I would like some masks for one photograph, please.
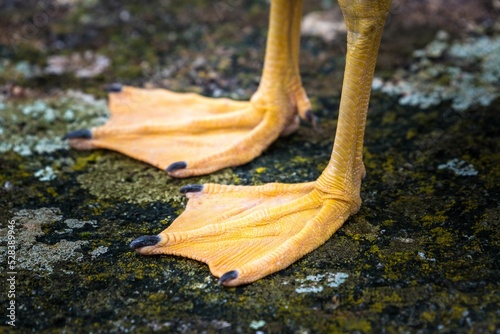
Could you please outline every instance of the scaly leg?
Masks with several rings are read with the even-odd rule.
[[[371,86],[379,44],[391,0],[339,0],[348,29],[346,66],[340,106],[338,127],[333,150],[328,166],[315,182],[300,184],[270,184],[256,187],[238,186],[223,186],[211,184],[187,186],[180,190],[188,195],[189,199],[186,210],[166,230],[155,236],[143,236],[133,241],[130,246],[142,254],[171,254],[183,256],[206,262],[212,272],[223,285],[233,286],[251,282],[284,268],[321,245],[339,228],[349,216],[357,212],[361,204],[360,193],[361,181],[364,175],[362,156],[363,139]]]
[[[313,120],[309,101],[302,86],[298,66],[300,36],[299,32],[302,8],[302,0],[275,0],[271,5],[270,26],[266,50],[264,68],[259,88],[250,101],[235,101],[223,98],[215,99],[188,93],[182,94],[160,89],[147,90],[130,87],[115,87],[109,98],[111,115],[110,120],[103,126],[89,130],[80,130],[69,133],[66,137],[73,148],[80,149],[106,148],[117,151],[165,170],[173,177],[185,177],[210,173],[226,167],[241,165],[250,161],[259,156],[279,135],[287,135],[298,128],[298,115],[309,121]]]

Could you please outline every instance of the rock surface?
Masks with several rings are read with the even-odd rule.
[[[267,182],[301,182],[316,179],[329,160],[336,123],[344,58],[342,41],[325,42],[319,37],[304,37],[301,64],[302,78],[321,124],[318,131],[304,124],[293,136],[278,139],[261,157],[246,165],[187,180],[177,180],[154,168],[109,151],[76,152],[60,139],[68,131],[102,124],[108,115],[103,87],[113,82],[199,92],[205,95],[248,99],[258,84],[265,41],[268,8],[265,2],[239,1],[219,2],[159,0],[154,7],[133,1],[103,2],[84,0],[35,3],[11,0],[0,3],[0,30],[10,32],[0,37],[0,256],[3,272],[15,272],[15,298],[9,297],[9,284],[0,292],[1,330],[8,332],[76,332],[111,333],[136,332],[210,333],[436,333],[498,333],[500,213],[499,99],[494,90],[499,82],[495,59],[483,54],[476,63],[467,63],[468,56],[453,57],[452,47],[468,50],[480,40],[498,41],[499,29],[489,12],[476,12],[494,5],[487,1],[472,2],[477,11],[461,18],[469,23],[462,31],[441,25],[431,28],[418,25],[425,13],[412,14],[397,6],[391,13],[376,75],[378,88],[372,95],[366,134],[364,157],[367,173],[362,189],[363,207],[327,243],[288,268],[252,284],[236,288],[221,288],[203,263],[171,256],[143,257],[130,250],[127,244],[137,236],[160,232],[183,211],[185,200],[177,190],[187,183],[261,184]],[[466,84],[486,84],[491,98],[455,106],[463,87],[448,90],[447,96],[432,104],[401,103],[405,92],[389,91],[382,86],[404,80],[411,83],[411,95],[428,97],[430,87],[448,87],[442,76],[455,67],[475,78]],[[83,78],[74,71],[44,71],[57,55],[70,58],[75,54],[100,54],[111,62]],[[8,227],[15,231],[16,264],[8,268]],[[15,299],[16,311],[15,329],[7,324],[7,306]],[[430,51],[440,40],[439,30],[450,31],[439,55]],[[306,2],[306,12],[322,9],[328,1]],[[433,60],[423,63],[423,56],[411,57],[417,49],[431,52]],[[436,1],[433,10],[441,15],[450,1]],[[400,28],[414,33],[400,38]],[[481,59],[488,59],[488,67],[482,66]]]

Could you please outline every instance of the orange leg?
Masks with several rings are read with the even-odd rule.
[[[226,167],[241,165],[250,161],[259,156],[278,136],[292,133],[298,126],[298,116],[309,121],[313,120],[309,101],[302,86],[298,66],[300,36],[299,32],[302,8],[302,0],[287,1],[281,0],[272,2],[271,9],[270,26],[263,73],[259,88],[250,101],[235,101],[223,98],[219,99],[210,98],[188,93],[184,94],[171,92],[163,89],[150,90],[115,86],[110,98],[111,119],[103,126],[89,130],[80,130],[70,133],[66,136],[71,146],[77,149],[105,148],[117,151],[165,170],[173,177],[185,177],[210,173]]]
[[[322,174],[315,182],[300,184],[269,184],[257,187],[237,186],[224,186],[211,184],[187,186],[180,190],[189,197],[186,210],[166,230],[155,236],[143,236],[131,242],[131,247],[143,254],[171,254],[183,256],[206,262],[212,272],[223,285],[233,286],[251,282],[284,268],[322,244],[339,228],[349,216],[357,212],[361,204],[360,193],[361,181],[365,172],[362,160],[362,150],[367,111],[376,59],[386,16],[392,0],[339,0],[348,29],[346,66],[340,106],[338,126],[331,158],[328,165]]]

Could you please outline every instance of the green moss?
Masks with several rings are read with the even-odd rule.
[[[445,229],[441,227],[438,227],[431,229],[430,232],[436,242],[441,245],[446,246],[450,246],[454,241],[454,239],[451,233]]]
[[[428,227],[432,226],[436,224],[445,222],[448,218],[447,216],[443,215],[438,215],[440,214],[434,215],[427,214],[421,218],[421,221],[424,227]]]
[[[384,171],[389,172],[387,173],[393,174],[394,172],[394,161],[392,157],[388,157],[388,159],[383,163],[383,167]]]
[[[394,123],[397,117],[397,113],[393,111],[386,112],[382,120],[382,124],[385,125],[389,124]]]
[[[432,312],[422,312],[420,316],[420,319],[424,322],[428,323],[432,323],[434,322],[436,318],[436,314]]]
[[[80,238],[86,240],[91,239],[92,235],[92,233],[90,232],[84,231],[86,232],[83,232],[79,233]]]
[[[164,171],[152,168],[147,165],[113,153],[108,153],[105,155],[97,155],[84,160],[85,162],[92,161],[92,167],[88,168],[86,173],[81,174],[77,178],[82,187],[90,191],[91,194],[101,199],[110,199],[142,204],[154,201],[167,201],[178,208],[182,209],[185,202],[185,197],[179,193],[179,189],[183,186],[194,183],[209,183],[238,184],[238,177],[228,169],[214,173],[208,176],[186,179],[174,179],[168,176]]]
[[[370,241],[375,240],[378,234],[380,228],[378,226],[374,226],[367,221],[367,220],[360,216],[356,216],[350,224],[344,228],[344,232],[355,240],[366,239]]]
[[[414,138],[415,138],[415,137],[418,133],[417,129],[413,128],[410,128],[406,133],[405,139],[410,140]]]
[[[336,320],[339,322],[339,327],[336,329],[339,333],[347,331],[358,331],[364,333],[368,333],[372,331],[371,323],[368,320],[360,318],[356,319],[357,318],[342,318],[342,317]]]
[[[309,160],[304,157],[300,156],[294,156],[290,161],[291,163],[298,164],[305,164],[310,162]]]
[[[387,250],[382,252],[382,256],[381,260],[383,261],[384,267],[384,275],[387,279],[392,280],[399,280],[403,278],[401,269],[403,268],[408,261],[414,257],[413,252],[403,252]]]
[[[336,128],[342,71],[327,72],[328,67],[343,68],[344,54],[315,39],[305,38],[301,55],[302,78],[320,121],[320,129],[303,126],[292,136],[278,139],[263,155],[251,163],[205,177],[177,180],[150,166],[104,150],[84,152],[70,151],[60,137],[70,130],[98,126],[107,118],[107,110],[105,99],[104,85],[118,80],[129,84],[155,86],[247,99],[256,90],[262,64],[268,8],[265,3],[232,3],[232,9],[220,21],[212,3],[159,1],[157,6],[143,6],[126,1],[113,7],[97,1],[72,2],[46,28],[74,44],[76,51],[89,49],[112,58],[112,68],[97,77],[82,80],[67,76],[17,76],[17,65],[34,75],[37,66],[43,70],[48,55],[63,53],[43,30],[16,53],[2,53],[11,63],[3,70],[0,63],[0,77],[22,92],[14,98],[1,97],[0,215],[3,221],[18,217],[19,256],[26,268],[19,270],[18,291],[33,291],[15,296],[22,307],[21,331],[85,332],[228,332],[253,333],[252,321],[266,322],[261,330],[267,333],[307,332],[312,333],[445,331],[478,333],[494,332],[498,317],[496,248],[500,247],[498,199],[499,163],[496,107],[483,107],[450,114],[449,104],[437,105],[429,113],[398,105],[398,100],[376,91],[372,94],[363,154],[367,173],[362,190],[363,208],[323,245],[288,268],[249,285],[229,289],[219,286],[205,264],[173,256],[141,256],[127,247],[135,237],[161,232],[183,209],[185,200],[177,190],[187,183],[261,184],[267,182],[302,182],[314,180],[327,165]],[[319,281],[321,292],[296,293],[302,279],[347,272],[347,280],[336,288]],[[468,161],[478,172],[477,176],[460,176],[437,167],[454,158]],[[54,170],[57,179],[41,182],[33,173],[49,166]],[[19,10],[12,20],[26,23],[40,7]],[[66,219],[95,222],[70,229]],[[19,211],[28,209],[36,212],[27,222],[19,217]],[[40,210],[47,206],[59,208],[56,215]],[[199,68],[193,65],[198,57],[205,63]],[[0,304],[7,305],[6,294],[1,294]],[[93,256],[101,246],[108,250]],[[33,318],[32,310],[45,315]],[[87,34],[95,36],[89,45]],[[405,39],[422,38],[408,34]],[[414,62],[406,55],[403,62]]]
[[[92,153],[86,153],[81,155],[77,157],[75,162],[71,168],[75,171],[82,171],[87,169],[97,162],[97,161],[102,155],[103,151],[97,150],[95,151],[90,152]]]
[[[267,169],[264,167],[260,167],[255,170],[255,171],[257,174],[261,174],[265,172]]]

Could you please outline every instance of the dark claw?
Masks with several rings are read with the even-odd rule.
[[[203,190],[203,185],[197,184],[190,184],[185,186],[180,189],[180,193],[185,194],[191,192],[199,192]]]
[[[186,168],[187,166],[186,162],[182,161],[177,162],[173,163],[166,169],[166,172],[171,172],[182,169]]]
[[[159,236],[155,235],[145,235],[147,236],[142,236],[134,240],[129,244],[130,248],[135,249],[141,248],[145,246],[153,246],[159,243],[161,239]]]
[[[223,284],[228,281],[235,279],[238,277],[238,271],[235,270],[227,272],[220,277],[218,282],[219,284]]]
[[[92,134],[90,130],[86,129],[80,129],[82,130],[78,130],[72,131],[66,134],[62,139],[64,140],[71,139],[75,139],[79,138],[84,139],[90,139],[92,138]]]
[[[307,110],[305,116],[306,114],[306,120],[310,123],[315,127],[317,123],[318,118],[315,116],[311,110]]]
[[[123,88],[122,84],[118,83],[114,83],[109,85],[108,85],[105,90],[110,93],[117,93],[121,92]]]

